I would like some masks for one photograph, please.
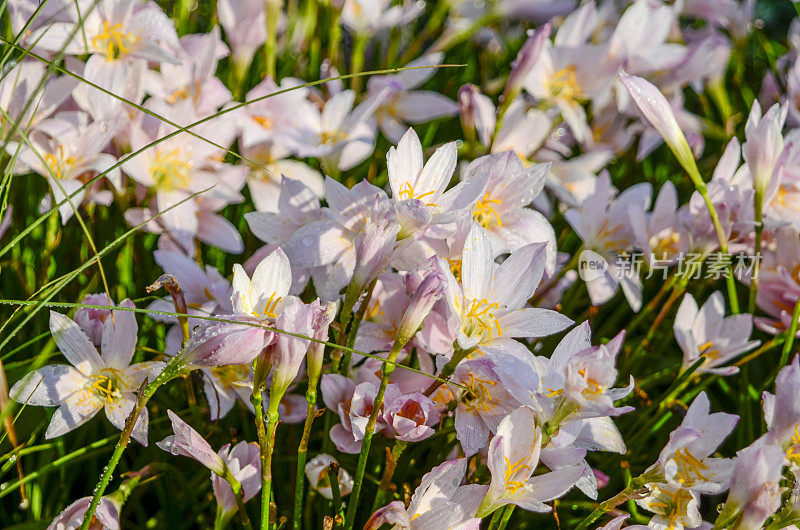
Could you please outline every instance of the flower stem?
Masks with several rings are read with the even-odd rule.
[[[436,391],[443,382],[440,380],[447,380],[454,372],[458,364],[477,348],[463,349],[456,347],[452,357],[443,368],[438,380],[434,380],[423,394],[429,397]]]
[[[391,350],[387,357],[387,362],[383,366],[383,373],[371,413],[366,426],[352,490],[350,496],[350,500],[345,519],[345,529],[351,530],[353,527],[368,457],[378,415],[382,408],[385,392],[389,378],[395,367],[394,362],[405,344],[395,340]]]
[[[327,478],[331,488],[334,524],[334,528],[339,528],[341,525],[343,515],[342,502],[342,498],[339,485],[339,464],[333,461],[326,469]]]
[[[182,363],[179,357],[175,357],[153,381],[145,385],[140,389],[135,405],[128,417],[126,423],[110,459],[103,472],[94,490],[92,500],[84,516],[80,529],[87,530],[93,520],[95,512],[100,501],[113,476],[115,470],[130,440],[134,426],[149,400],[158,388],[181,374]]]
[[[757,188],[754,195],[754,200],[755,234],[753,272],[749,288],[748,307],[748,313],[754,314],[758,288],[758,274],[760,267],[760,259],[759,259],[762,241],[763,223],[763,191]]]
[[[506,506],[504,510],[498,526],[498,530],[504,530],[508,524],[513,513],[516,505],[510,504]]]
[[[265,71],[267,76],[274,80],[276,79],[276,53],[277,31],[277,26],[281,11],[282,5],[282,0],[267,1],[266,10],[266,25],[267,37],[264,47],[265,53],[266,69]]]
[[[396,440],[394,446],[391,451],[387,447],[386,456],[386,463],[382,477],[380,482],[379,489],[374,499],[371,511],[373,512],[383,504],[385,497],[389,492],[393,475],[397,465],[398,460],[409,443],[401,440]]]
[[[310,436],[313,422],[317,415],[315,408],[316,400],[316,387],[312,394],[309,385],[309,390],[306,394],[307,406],[307,411],[302,435],[297,452],[298,456],[297,460],[294,504],[293,521],[293,528],[297,530],[301,528],[301,515],[303,504],[303,499],[305,472],[305,464],[307,459],[308,443]]]
[[[351,63],[351,74],[358,74],[363,70],[366,48],[370,36],[363,34],[356,34],[354,38],[354,42]],[[361,90],[362,76],[356,76],[351,79],[351,89],[357,93]]]
[[[597,508],[578,525],[574,530],[583,530],[603,515],[612,510],[624,502],[634,497],[639,489],[655,479],[647,473],[646,473],[634,478],[633,478],[628,486],[618,494],[599,504]]]
[[[789,328],[786,333],[787,333],[782,352],[779,366],[781,367],[786,365],[789,361],[789,357],[791,353],[794,341],[796,336],[798,324],[798,318],[800,318],[800,299],[799,297],[793,309],[792,320]]]
[[[230,471],[226,469],[226,473],[221,477],[228,482],[232,489],[236,501],[242,524],[245,529],[252,530],[252,526],[246,511],[243,496],[243,490],[240,482],[232,475]]]
[[[718,240],[719,248],[722,254],[727,255],[728,251],[727,236],[722,225],[717,211],[711,199],[706,186],[706,185],[695,166],[693,170],[689,171],[689,175],[694,184],[696,189],[702,197],[705,203],[715,229]],[[740,312],[732,263],[728,263],[728,270],[726,275],[726,283],[731,313],[736,314]]]

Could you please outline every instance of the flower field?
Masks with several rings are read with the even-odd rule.
[[[100,530],[170,528],[473,530],[534,529],[783,529],[800,525],[800,3],[776,0],[7,0],[0,4],[0,527],[9,529]]]

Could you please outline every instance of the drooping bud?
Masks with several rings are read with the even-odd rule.
[[[220,456],[216,453],[202,436],[173,412],[168,410],[168,415],[172,424],[174,434],[157,443],[158,447],[174,455],[186,456],[196,460],[208,468],[217,475],[224,475],[226,470],[225,464]]]
[[[629,75],[622,72],[619,77],[635,103],[647,121],[657,130],[680,163],[696,184],[702,181],[693,154],[684,134],[678,124],[671,107],[662,93],[652,84],[641,77]]]

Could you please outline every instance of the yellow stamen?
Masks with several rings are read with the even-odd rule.
[[[490,198],[488,191],[473,207],[473,220],[485,228],[488,229],[493,226],[502,227],[502,221],[500,216],[495,207],[501,205],[501,200]]]
[[[183,159],[178,147],[168,152],[157,151],[155,158],[151,164],[149,169],[156,188],[160,190],[171,191],[183,189],[187,188],[190,182],[190,178],[191,164]]]
[[[121,23],[111,25],[106,19],[103,23],[103,32],[92,38],[92,46],[97,49],[104,51],[108,60],[116,60],[121,56],[130,52],[132,48],[139,40],[139,36],[123,32]]]

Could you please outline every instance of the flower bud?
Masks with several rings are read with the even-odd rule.
[[[274,337],[274,333],[258,325],[250,325],[254,320],[247,317],[232,315],[226,315],[232,321],[205,321],[195,328],[189,340],[183,349],[179,356],[185,367],[190,368],[210,367],[248,363],[257,357],[265,347],[271,343]]]
[[[538,60],[545,43],[550,36],[551,30],[551,24],[548,22],[531,35],[520,50],[516,58],[512,63],[510,72],[504,94],[505,99],[509,97],[513,99],[519,92],[525,79],[531,71]]]
[[[698,179],[702,181],[696,166],[695,159],[684,134],[677,123],[673,112],[667,100],[657,87],[640,77],[628,75],[621,71],[620,77],[622,82],[644,117],[656,129],[683,167],[694,181]]]
[[[173,412],[168,410],[168,415],[172,424],[174,434],[157,443],[158,447],[174,455],[186,456],[196,460],[208,468],[217,475],[224,475],[226,467],[221,457],[216,453],[202,436]]]
[[[442,271],[438,261],[434,261],[430,271],[415,289],[410,302],[400,322],[395,339],[395,344],[405,345],[414,335],[435,304],[445,291],[446,283],[446,278]],[[408,281],[413,283],[414,275],[407,275]]]
[[[459,89],[458,98],[462,127],[467,135],[473,135],[477,133],[478,138],[484,146],[489,147],[495,130],[496,122],[496,111],[492,100],[488,97],[480,93],[479,88],[472,84],[466,84]]]

